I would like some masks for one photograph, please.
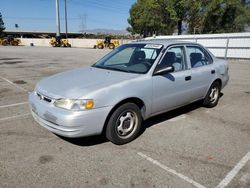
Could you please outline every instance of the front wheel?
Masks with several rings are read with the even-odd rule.
[[[7,46],[8,44],[9,43],[5,40],[1,42],[3,43],[2,44],[3,46]]]
[[[208,91],[208,92],[204,100],[203,105],[209,108],[215,107],[218,103],[220,96],[221,87],[219,81],[218,83],[217,81],[213,83]]]
[[[120,145],[125,144],[135,139],[138,134],[140,130],[142,119],[141,113],[140,110],[137,105],[136,105],[132,103],[126,103],[117,108],[113,113],[110,118],[107,125],[106,130],[106,138],[115,144]]]
[[[97,47],[99,49],[103,49],[104,48],[103,44],[98,44]]]
[[[16,41],[12,41],[11,45],[14,46],[18,46],[18,42]]]

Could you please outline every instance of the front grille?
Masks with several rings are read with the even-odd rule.
[[[40,100],[42,100],[48,103],[51,103],[52,101],[52,99],[44,95],[37,92],[36,93],[36,94]]]
[[[46,97],[42,98],[45,99],[43,100],[50,103],[52,100]]]

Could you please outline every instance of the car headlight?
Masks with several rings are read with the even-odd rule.
[[[66,109],[71,110],[80,111],[78,110],[92,109],[94,106],[94,101],[91,99],[86,99],[88,100],[82,99],[78,99],[74,100],[70,99],[59,99],[55,101],[54,104],[57,107]]]

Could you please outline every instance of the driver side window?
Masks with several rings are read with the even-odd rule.
[[[182,46],[175,46],[177,47],[172,47],[168,49],[164,56],[159,65],[160,68],[163,68],[173,66],[174,68],[174,72],[185,70],[186,66],[185,64],[184,47]]]

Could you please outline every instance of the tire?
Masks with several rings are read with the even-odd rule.
[[[132,103],[125,103],[116,109],[113,113],[108,121],[108,123],[106,129],[106,136],[108,140],[117,145],[120,145],[128,143],[135,139],[137,137],[141,127],[142,119],[141,113],[139,107],[136,105]]]
[[[7,46],[8,44],[9,43],[5,40],[1,42],[3,43],[2,44],[3,46]]]
[[[114,49],[115,47],[116,46],[112,43],[109,44],[109,49]]]
[[[18,46],[18,42],[16,41],[12,41],[11,45],[14,46]]]
[[[220,97],[221,87],[220,83],[217,81],[215,81],[210,87],[206,96],[203,102],[203,105],[206,107],[210,108],[215,107],[218,103]]]
[[[99,49],[103,49],[104,47],[102,44],[98,44],[97,47]]]

